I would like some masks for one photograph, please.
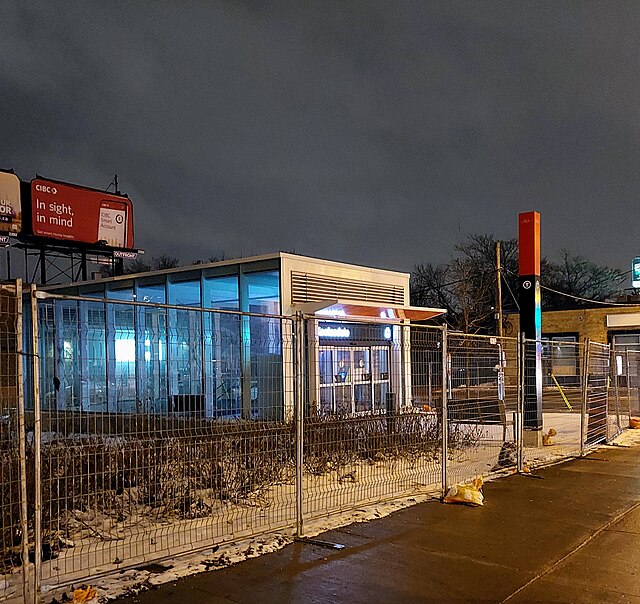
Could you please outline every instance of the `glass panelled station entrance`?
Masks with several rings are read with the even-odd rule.
[[[303,356],[308,376],[305,395],[311,413],[351,413],[385,411],[411,405],[410,356],[402,353],[409,336],[403,313],[409,302],[409,274],[358,266],[282,253],[45,288],[54,298],[39,306],[42,401],[47,409],[196,416],[209,418],[282,419],[292,416],[296,387],[294,371],[294,337],[305,339]],[[295,333],[298,323],[291,318],[308,317],[303,335]],[[443,313],[436,309],[423,309],[425,318]]]

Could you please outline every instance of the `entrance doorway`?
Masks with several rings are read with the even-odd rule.
[[[346,414],[373,411],[386,411],[387,396],[390,391],[389,346],[359,346],[347,347],[325,346],[319,348],[320,386],[320,412],[326,414]]]

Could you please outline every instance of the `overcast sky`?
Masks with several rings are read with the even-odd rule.
[[[543,253],[553,257],[562,247],[601,263],[626,269],[640,249],[638,218],[640,187],[640,1],[456,2],[355,1],[221,2],[10,2],[0,2],[0,168],[13,168],[24,181],[39,175],[104,189],[117,172],[121,187],[134,201],[136,244],[150,254],[171,253],[186,263],[222,253],[247,255],[284,250],[343,261],[408,271],[419,262],[441,262],[449,256],[455,243],[471,233],[491,233],[502,239],[517,236],[517,213],[535,209],[542,213]]]

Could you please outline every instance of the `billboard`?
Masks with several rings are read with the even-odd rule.
[[[22,220],[20,190],[20,180],[15,174],[0,171],[0,235],[16,235],[22,230]]]
[[[119,248],[133,248],[133,217],[132,204],[129,198],[79,186],[37,178],[31,181],[31,216],[32,232],[34,236],[71,242]]]
[[[640,257],[635,257],[632,262],[632,288],[640,288]]]

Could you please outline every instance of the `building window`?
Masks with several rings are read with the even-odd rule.
[[[554,385],[556,381],[560,384],[577,385],[579,380],[579,361],[580,357],[577,334],[543,334],[542,339],[542,349],[543,379],[545,385]]]

